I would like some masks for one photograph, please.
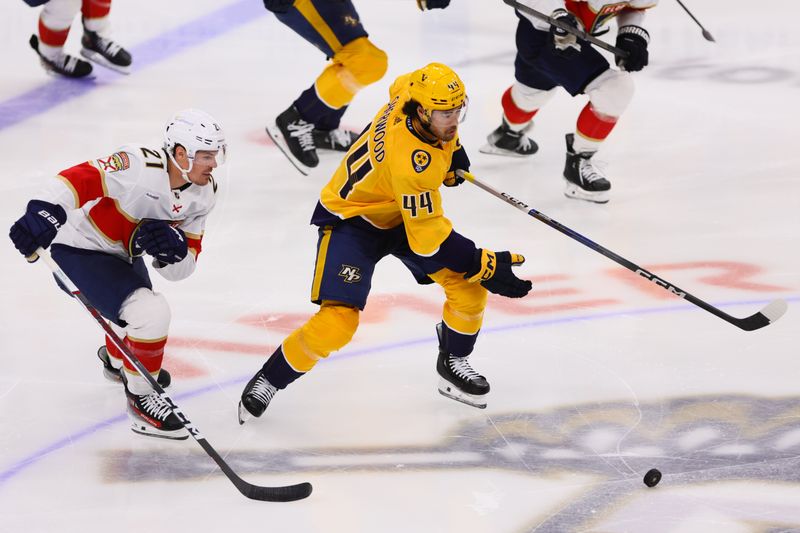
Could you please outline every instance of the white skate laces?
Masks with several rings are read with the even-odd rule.
[[[277,388],[270,384],[263,375],[259,375],[255,383],[250,391],[248,391],[248,395],[252,396],[267,406],[277,391]]]
[[[467,357],[458,357],[450,356],[447,361],[447,365],[453,372],[457,376],[468,381],[472,381],[481,377],[474,369],[472,369],[468,362]]]
[[[298,139],[300,145],[303,151],[315,150],[316,148],[313,138],[312,132],[314,128],[313,124],[307,122],[301,119],[295,121],[288,124],[287,128],[291,136]]]
[[[171,414],[171,408],[167,402],[155,391],[147,395],[141,397],[140,402],[142,406],[147,412],[150,415],[159,420],[164,421]]]
[[[337,144],[345,148],[349,147],[351,143],[351,138],[348,132],[344,130],[338,128],[329,132],[331,146],[335,148]]]
[[[604,174],[601,169],[596,166],[591,160],[591,156],[589,157],[580,157],[579,162],[579,175],[584,182],[591,183],[600,180],[607,180],[607,178]]]

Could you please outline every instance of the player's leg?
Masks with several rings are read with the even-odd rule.
[[[479,284],[466,282],[462,273],[457,273],[445,268],[438,272],[428,275],[437,283],[442,286],[446,294],[442,322],[436,325],[439,342],[439,354],[437,360],[437,371],[440,376],[439,392],[445,396],[478,408],[485,408],[487,395],[490,389],[487,379],[471,367],[468,358],[473,350],[482,322],[487,299],[487,290]]]
[[[606,177],[592,162],[592,158],[615,126],[619,118],[631,100],[634,92],[633,80],[629,73],[609,68],[589,83],[584,91],[590,98],[578,117],[575,133],[566,135],[567,152],[564,175],[568,183],[565,193],[571,197],[603,203],[608,201],[607,192],[610,186]]]
[[[517,53],[515,59],[515,83],[504,92],[501,101],[503,112],[501,125],[487,137],[487,143],[479,150],[484,153],[519,157],[533,155],[538,149],[537,144],[526,135],[533,126],[533,118],[537,113],[556,93],[556,84],[545,75],[540,74],[536,67],[535,60],[547,47],[550,39],[548,33],[536,30],[527,19],[521,18],[518,23],[516,34]]]
[[[63,48],[73,21],[80,8],[81,0],[51,0],[43,8],[40,14],[38,25],[38,34],[31,35],[30,44],[40,57],[43,67],[49,72],[68,77],[77,78],[88,76],[92,71],[92,66],[87,62],[64,52]]]
[[[340,120],[352,98],[363,87],[381,79],[388,65],[386,54],[371,43],[350,0],[335,2],[325,2],[317,0],[298,0],[288,12],[275,14],[278,19],[326,54],[331,61],[311,87],[305,90],[276,120],[275,131],[267,130],[281,149],[284,143],[288,150],[287,154],[296,166],[313,167],[318,164],[317,147],[346,151],[355,137],[355,133],[339,130]]]
[[[54,244],[51,248],[52,257],[102,316],[124,330],[123,342],[154,376],[159,376],[171,317],[169,307],[164,296],[154,292],[143,260],[139,258],[132,264],[109,254]],[[161,398],[127,361],[124,361],[119,373],[124,383],[128,409],[133,431],[147,435],[176,439],[186,439],[188,435],[180,422]],[[111,366],[116,368],[120,354],[116,349],[108,352]]]
[[[109,16],[111,5],[111,0],[82,0],[82,17],[84,32],[82,39],[81,55],[98,64],[125,74],[129,73],[132,60],[131,54],[121,46],[110,38],[110,25]]]
[[[320,310],[303,325],[288,336],[247,384],[242,393],[239,405],[239,423],[243,423],[252,416],[261,416],[278,390],[282,389],[312,369],[317,362],[345,346],[350,341],[358,326],[360,310],[364,308],[369,293],[374,266],[383,255],[380,231],[358,227],[357,223],[346,221],[334,227],[328,226],[320,229],[311,299],[320,305]]]

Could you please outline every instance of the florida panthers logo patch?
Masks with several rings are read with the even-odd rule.
[[[411,157],[412,161],[412,165],[415,171],[419,173],[423,172],[429,165],[431,161],[431,157],[429,153],[423,150],[418,149],[413,152]]]
[[[128,154],[124,152],[117,152],[105,159],[98,159],[97,161],[104,172],[114,172],[128,169],[130,165]]]

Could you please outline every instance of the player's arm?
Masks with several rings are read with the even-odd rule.
[[[523,297],[531,290],[531,282],[517,278],[511,270],[512,266],[520,265],[525,261],[523,256],[506,252],[496,253],[486,249],[477,248],[474,242],[453,230],[451,222],[443,215],[440,196],[438,189],[432,189],[423,179],[407,179],[396,180],[395,187],[398,202],[401,207],[407,236],[411,250],[418,255],[431,258],[445,267],[456,272],[465,272],[464,276],[468,281],[480,283],[489,291],[507,297]]]
[[[15,246],[26,257],[31,256],[37,247],[47,248],[55,238],[59,230],[67,220],[67,212],[81,207],[87,203],[109,194],[109,188],[118,191],[125,186],[124,181],[130,181],[130,176],[112,184],[107,181],[107,171],[122,172],[130,171],[130,158],[128,153],[123,150],[108,157],[84,162],[61,171],[54,179],[49,180],[44,189],[28,203],[25,214],[12,225],[9,235]]]
[[[556,18],[555,15],[561,15],[562,12],[567,13],[565,2],[564,0],[517,0],[522,4],[546,15]],[[535,29],[547,32],[551,31],[551,26],[547,22],[521,11],[518,11],[519,14],[529,20]]]
[[[451,165],[444,180],[444,185],[450,187],[457,186],[464,182],[464,178],[460,175],[459,171],[464,172],[469,172],[471,163],[465,149],[461,144],[458,136],[455,140],[457,149],[453,153]]]

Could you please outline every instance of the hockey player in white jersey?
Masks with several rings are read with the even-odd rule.
[[[178,112],[165,126],[163,146],[157,149],[127,144],[111,155],[82,163],[60,172],[37,197],[29,202],[25,214],[11,226],[10,238],[23,256],[32,257],[37,247],[50,248],[52,257],[97,310],[109,321],[127,346],[163,386],[169,385],[169,375],[161,367],[171,317],[169,305],[163,295],[153,291],[143,254],[152,256],[151,267],[163,277],[172,281],[184,279],[194,271],[201,250],[206,217],[214,206],[217,186],[211,172],[225,161],[227,147],[223,131],[217,121],[203,111],[191,109]],[[147,435],[184,440],[188,434],[166,403],[122,356],[121,352],[107,339],[97,354],[103,362],[105,376],[123,381],[133,431]]]
[[[592,46],[574,35],[521,11],[515,11],[519,20],[516,33],[515,83],[502,94],[503,117],[501,125],[488,136],[488,143],[481,148],[481,152],[511,156],[530,156],[538,150],[536,143],[526,135],[533,125],[533,117],[554,95],[558,87],[562,87],[573,96],[586,93],[590,100],[579,114],[575,130],[566,134],[566,160],[563,175],[566,182],[565,196],[598,203],[608,203],[611,185],[606,176],[592,162],[593,157],[612,130],[633,96],[634,86],[630,73],[642,70],[649,62],[649,35],[644,26],[645,10],[656,5],[657,0],[629,0],[614,2],[603,0],[519,0],[522,4],[562,22],[596,36],[608,31],[606,24],[616,16],[618,25],[616,46],[629,54],[624,60],[616,58],[617,68],[612,68],[606,59]]]

